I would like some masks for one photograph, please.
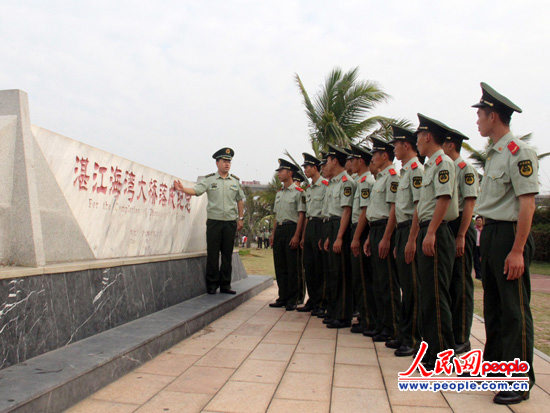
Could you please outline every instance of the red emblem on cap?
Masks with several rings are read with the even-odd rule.
[[[327,180],[322,180],[322,182],[325,186],[329,186],[329,181]]]
[[[364,175],[360,181],[361,183],[365,182],[365,181],[367,177],[365,176]]]
[[[398,173],[394,170],[396,169],[391,168],[389,171],[390,175],[394,176],[395,175]]]
[[[442,157],[441,155],[439,156],[438,157],[435,162],[437,166],[438,165],[442,162]]]
[[[342,182],[347,182],[347,180],[348,180],[346,175],[345,174],[342,178]]]
[[[460,169],[462,169],[466,166],[466,162],[463,161],[458,164],[458,165]]]
[[[519,150],[519,146],[513,141],[511,141],[507,146],[507,147],[512,154],[515,155]]]
[[[411,166],[411,167],[413,170],[417,168],[418,166],[418,165],[415,161]]]

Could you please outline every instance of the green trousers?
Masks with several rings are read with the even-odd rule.
[[[390,243],[390,251],[387,257],[383,259],[379,256],[378,246],[385,232],[386,225],[372,224],[369,232],[371,253],[371,264],[374,276],[374,292],[376,303],[377,315],[376,330],[382,334],[386,334],[395,339],[399,339],[399,311],[401,300],[397,276],[395,261],[393,256],[394,236],[392,235]]]
[[[438,353],[445,350],[454,348],[454,342],[451,317],[449,288],[455,254],[455,240],[450,229],[446,223],[442,223],[436,231],[435,250],[434,256],[425,256],[422,250],[422,244],[427,232],[429,221],[420,224],[420,230],[417,240],[417,253],[418,271],[421,289],[422,336],[429,346],[428,352],[424,359],[425,361],[434,362]]]
[[[531,368],[528,374],[531,387],[535,382],[535,377],[533,369],[533,359],[534,337],[533,322],[530,307],[530,295],[531,295],[529,266],[534,253],[534,243],[531,233],[525,245],[523,254],[525,269],[524,274],[518,279],[509,281],[504,273],[504,262],[514,243],[516,228],[516,222],[499,222],[493,224],[485,225],[481,234],[480,244],[482,265],[482,279],[484,291],[484,312],[486,335],[486,342],[484,352],[484,359],[488,361],[512,361],[516,358],[528,362]]]
[[[310,219],[307,223],[304,236],[303,259],[306,285],[309,298],[308,303],[311,308],[316,308],[320,305],[322,296],[323,268],[321,253],[318,246],[318,242],[322,237],[322,222],[318,219]]]
[[[350,247],[350,228],[348,227],[344,234],[341,253],[338,254],[332,251],[332,247],[339,231],[340,220],[334,219],[330,221],[329,232],[330,245],[329,258],[329,271],[327,283],[327,291],[330,295],[327,310],[330,317],[335,320],[350,321],[352,317],[352,297],[351,274]]]
[[[206,283],[207,289],[226,288],[231,288],[232,259],[232,255],[237,224],[236,221],[226,221],[207,219],[206,228],[207,252],[206,279]],[[220,264],[220,252],[221,254],[221,267]]]
[[[416,257],[409,265],[405,261],[405,249],[409,236],[411,225],[409,221],[398,225],[395,234],[396,262],[397,272],[402,294],[402,300],[399,318],[399,328],[402,345],[416,348],[420,345],[421,339],[420,287],[418,277],[418,271]]]
[[[363,245],[368,236],[369,230],[368,225],[361,235],[360,241],[361,245],[361,252],[357,258],[351,253],[352,282],[354,310],[358,311],[360,315],[360,323],[363,328],[369,330],[374,330],[376,327],[376,312],[375,301],[373,289],[373,280],[372,271],[370,263],[370,258],[363,253]],[[351,233],[351,239],[353,239],[357,225],[353,223]]]
[[[462,344],[469,340],[473,316],[473,293],[474,289],[472,276],[473,258],[473,253],[476,240],[476,234],[473,224],[470,224],[465,237],[465,247],[463,257],[457,257],[455,256],[449,290],[451,302],[452,325],[455,344]],[[457,236],[461,221],[461,216],[448,224],[455,238]]]
[[[301,265],[298,254],[298,249],[292,249],[290,246],[290,241],[294,235],[296,230],[296,223],[283,223],[277,225],[274,235],[273,247],[274,267],[275,267],[276,279],[279,291],[279,296],[277,300],[288,305],[295,305],[298,299],[299,283],[300,282],[299,273]]]
[[[321,226],[321,245],[322,249],[321,254],[322,269],[321,294],[321,300],[320,307],[326,310],[328,307],[328,303],[331,296],[328,287],[328,280],[330,275],[329,256],[329,252],[324,250],[324,245],[325,241],[330,235],[330,222],[323,222]]]

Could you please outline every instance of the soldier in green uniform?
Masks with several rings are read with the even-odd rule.
[[[371,257],[371,265],[374,276],[374,290],[377,312],[377,324],[376,329],[377,333],[372,339],[377,342],[385,342],[393,348],[398,348],[399,332],[398,328],[399,320],[399,310],[401,301],[393,252],[394,244],[395,215],[394,210],[399,178],[393,164],[394,154],[392,145],[380,139],[372,138],[373,145],[372,150],[373,154],[372,161],[380,171],[376,176],[376,180],[371,190],[369,204],[366,211],[366,216],[370,226],[369,236],[364,245],[365,254]]]
[[[275,200],[274,209],[275,217],[273,233],[270,238],[270,242],[273,246],[273,253],[276,278],[279,290],[279,297],[275,302],[270,304],[271,307],[286,307],[287,311],[295,310],[298,298],[301,266],[299,259],[298,252],[301,236],[301,229],[303,225],[305,208],[302,189],[293,183],[293,175],[298,173],[298,168],[293,164],[283,159],[279,159],[279,168],[277,169],[279,180],[283,183],[283,187],[278,191]]]
[[[458,199],[456,195],[455,166],[453,162],[444,152],[442,148],[448,127],[439,121],[418,114],[420,124],[417,131],[417,145],[420,155],[429,157],[424,167],[420,197],[413,220],[413,233],[415,225],[419,225],[417,244],[418,273],[421,287],[422,331],[423,338],[429,345],[428,352],[424,357],[423,362],[427,368],[433,369],[437,354],[442,351],[454,348],[450,304],[449,287],[455,255],[455,239],[447,223],[458,217]]]
[[[345,170],[347,153],[335,146],[329,144],[326,168],[328,172],[332,177],[326,196],[328,200],[327,210],[329,259],[329,270],[327,283],[328,305],[327,311],[329,318],[324,320],[328,328],[342,328],[351,326],[352,310],[350,244],[350,223],[355,187],[355,183]]]
[[[374,328],[374,320],[371,309],[374,299],[371,288],[370,292],[367,287],[367,279],[369,278],[371,270],[369,257],[365,256],[361,247],[364,243],[368,235],[368,227],[366,224],[365,211],[361,207],[360,202],[362,197],[367,197],[370,189],[361,189],[367,185],[371,187],[374,183],[374,178],[369,169],[369,165],[372,158],[371,152],[366,148],[351,144],[351,150],[352,154],[347,158],[351,158],[352,166],[352,172],[357,176],[355,177],[357,188],[355,192],[351,221],[351,236],[352,240],[351,244],[352,256],[351,254],[353,299],[355,309],[359,314],[359,321],[351,326],[351,333],[362,333],[366,330],[370,330]],[[360,217],[363,218],[360,225]]]
[[[478,174],[471,164],[465,161],[460,155],[463,140],[468,140],[468,137],[456,130],[449,130],[446,135],[446,141],[443,145],[444,153],[451,158],[455,163],[459,213],[459,218],[449,222],[449,226],[455,238],[456,246],[456,252],[450,284],[450,290],[452,323],[455,345],[455,353],[460,354],[469,351],[471,347],[469,339],[473,316],[473,279],[471,275],[473,263],[473,253],[476,239],[476,235],[472,220],[473,211],[478,194]]]
[[[329,236],[330,225],[328,213],[329,196],[326,196],[330,182],[331,177],[329,169],[326,166],[328,153],[321,151],[321,161],[319,165],[321,174],[321,182],[325,187],[325,196],[322,203],[321,216],[322,220],[321,231],[321,238],[319,241],[319,248],[321,252],[322,267],[321,298],[320,309],[316,312],[317,318],[329,318],[326,312],[329,296],[328,289],[329,263],[329,250],[327,240]]]
[[[311,154],[303,153],[304,162],[303,166],[305,174],[313,182],[305,189],[306,205],[306,217],[305,228],[302,234],[302,239],[301,246],[303,250],[303,262],[307,288],[309,299],[305,306],[299,308],[296,310],[303,312],[311,311],[315,316],[318,312],[320,307],[322,295],[322,263],[321,252],[319,248],[319,241],[322,237],[322,209],[327,187],[324,183],[319,171],[320,160]]]
[[[476,212],[485,218],[485,225],[481,235],[482,276],[484,291],[484,312],[486,335],[484,358],[489,361],[511,361],[517,358],[530,364],[530,386],[534,385],[535,379],[533,368],[533,323],[530,307],[530,276],[529,267],[534,251],[534,244],[530,232],[535,206],[535,194],[539,192],[538,177],[538,159],[535,151],[511,133],[509,125],[513,111],[522,112],[519,107],[485,83],[480,83],[483,91],[480,102],[472,106],[477,108],[477,123],[481,136],[489,137],[491,141],[487,154],[486,165]],[[529,393],[500,391],[494,398],[494,402],[501,404],[519,403],[529,397]]]
[[[174,188],[187,194],[199,196],[206,192],[208,197],[206,230],[207,250],[206,286],[208,294],[215,294],[219,286],[221,293],[233,294],[237,293],[231,287],[232,255],[236,231],[240,231],[243,227],[244,195],[238,177],[229,173],[234,152],[231,148],[223,148],[211,155],[216,161],[218,171],[207,175],[192,188],[185,188],[180,181],[174,181]],[[221,252],[221,267],[218,263]]]
[[[415,250],[416,232],[410,237],[412,222],[416,205],[420,198],[420,193],[422,185],[423,166],[418,158],[416,145],[417,135],[406,129],[392,125],[394,152],[396,157],[402,164],[395,204],[396,229],[394,255],[396,262],[397,272],[402,294],[402,302],[399,319],[400,341],[400,347],[393,353],[399,357],[412,355],[421,343],[420,323],[421,319],[420,308],[420,289],[416,259],[414,253],[406,255],[407,245],[409,250]]]
[[[305,272],[303,260],[303,252],[301,246],[298,250],[298,257],[300,270],[298,275],[299,279],[299,286],[298,293],[297,304],[301,304],[304,302],[306,290],[306,285]],[[302,199],[304,206],[306,202],[305,195],[305,186],[309,184],[308,178],[306,176],[299,165],[295,164],[296,169],[296,173],[293,177],[293,181],[297,187],[303,190]],[[301,237],[302,239],[305,229],[306,220],[304,219],[302,224],[302,228],[300,228]]]

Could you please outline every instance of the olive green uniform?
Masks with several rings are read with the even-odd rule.
[[[274,211],[277,224],[275,229],[273,245],[273,253],[276,278],[279,290],[279,296],[277,301],[289,306],[295,305],[298,299],[300,278],[299,274],[301,270],[301,263],[299,259],[298,250],[290,248],[290,242],[295,234],[300,212],[305,212],[305,196],[302,189],[292,183],[288,187],[284,187],[277,192],[274,205]]]
[[[399,179],[392,163],[379,173],[378,173],[370,194],[370,199],[366,214],[370,227],[369,235],[371,254],[371,264],[374,275],[374,291],[378,316],[376,330],[380,333],[396,339],[399,337],[398,325],[399,321],[400,293],[397,278],[395,260],[392,253],[394,246],[394,232],[390,240],[390,252],[386,258],[380,258],[378,248],[386,228],[392,203],[395,203]]]
[[[449,288],[455,254],[455,239],[447,223],[458,216],[458,200],[456,194],[455,166],[452,160],[440,149],[433,154],[425,164],[420,197],[417,207],[420,229],[417,241],[417,250],[418,272],[421,288],[422,336],[429,346],[428,353],[424,360],[433,363],[438,352],[454,348],[454,342],[450,309],[450,303]],[[451,202],[443,221],[436,231],[435,248],[434,256],[427,256],[423,254],[422,245],[435,210],[437,198],[441,196],[451,196]]]
[[[451,301],[452,327],[453,327],[454,340],[456,345],[466,343],[469,339],[473,316],[473,279],[471,275],[473,264],[473,252],[476,240],[476,235],[473,223],[471,222],[466,232],[465,239],[464,253],[461,258],[455,256],[449,290]],[[471,164],[467,163],[459,156],[454,162],[456,169],[456,177],[458,193],[458,198],[459,218],[449,222],[449,226],[455,238],[458,234],[462,219],[462,213],[464,206],[464,200],[467,198],[477,198],[479,190],[477,173]]]
[[[399,325],[401,344],[409,347],[416,348],[420,345],[421,338],[420,288],[416,258],[409,264],[405,262],[405,249],[409,236],[415,208],[415,202],[419,202],[422,183],[422,177],[424,169],[417,157],[414,157],[404,164],[400,172],[400,178],[396,196],[395,209],[397,225],[395,239],[397,273],[402,293],[402,302],[399,320]]]
[[[231,285],[232,255],[237,224],[238,213],[237,202],[244,199],[244,194],[240,184],[240,179],[234,175],[230,174],[225,178],[221,177],[217,171],[206,176],[193,187],[197,197],[206,192],[208,197],[207,210],[206,236],[207,240],[207,254],[206,285],[209,290],[218,288],[229,289]],[[221,266],[218,264],[221,251]]]
[[[509,281],[504,273],[504,262],[514,243],[519,210],[519,196],[527,194],[535,194],[539,192],[538,175],[538,160],[535,150],[508,132],[496,143],[489,146],[485,168],[485,175],[481,185],[476,211],[485,218],[485,225],[481,234],[482,277],[484,290],[484,312],[486,335],[487,339],[484,351],[484,359],[490,361],[512,361],[517,358],[530,364],[529,376],[531,386],[535,381],[533,366],[533,322],[530,307],[530,274],[529,267],[534,251],[534,242],[530,233],[523,252],[525,271],[519,279]]]
[[[322,222],[323,218],[322,213],[324,198],[329,183],[320,176],[317,181],[312,183],[305,191],[306,203],[306,217],[307,223],[304,236],[303,259],[307,289],[309,297],[308,303],[310,308],[316,308],[320,306],[322,297],[323,277],[323,269],[321,252],[318,246],[319,241],[322,237]]]
[[[329,256],[329,269],[327,283],[328,304],[327,307],[328,314],[333,320],[350,321],[352,317],[351,268],[350,253],[350,245],[351,221],[348,225],[343,237],[341,253],[335,253],[332,248],[337,237],[341,222],[341,218],[344,207],[352,207],[353,203],[356,184],[354,180],[344,171],[331,179],[331,180],[326,196],[329,198],[327,206],[328,220],[328,231],[330,247]]]

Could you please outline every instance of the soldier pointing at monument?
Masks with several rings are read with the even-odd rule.
[[[234,244],[235,232],[243,228],[244,200],[244,194],[241,187],[239,178],[229,172],[234,151],[230,148],[223,148],[211,155],[216,160],[217,172],[209,174],[192,188],[185,188],[180,181],[174,181],[174,186],[176,190],[182,191],[187,194],[199,196],[206,192],[208,197],[206,234],[207,242],[207,255],[206,284],[208,294],[215,294],[218,287],[221,293],[233,294],[237,293],[231,289],[232,253]],[[221,268],[219,264],[219,255],[221,251]]]

